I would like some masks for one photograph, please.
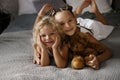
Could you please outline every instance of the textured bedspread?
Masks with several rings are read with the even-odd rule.
[[[32,63],[33,56],[32,41],[32,30],[29,30],[32,28],[31,23],[32,25],[32,21],[27,23],[28,19],[23,22],[18,23],[19,20],[15,21],[14,28],[11,28],[13,24],[13,23],[10,25],[4,33],[0,35],[0,80],[119,80],[120,78],[120,38],[120,28],[115,28],[112,33],[107,39],[102,41],[104,43],[108,46],[109,46],[112,52],[113,56],[112,58],[108,60],[101,64],[101,69],[99,70],[94,70],[90,68],[87,67],[83,69],[79,70],[75,70],[73,69],[69,66],[66,68],[57,68],[54,66],[40,67],[42,66],[37,65]],[[29,17],[30,19],[28,20],[33,20],[34,22],[35,15],[27,15],[27,19]],[[19,19],[21,20],[26,17],[24,14],[23,18],[20,17]],[[22,28],[20,28],[24,26],[23,25],[22,23],[26,24],[26,27]],[[16,28],[17,24],[19,24],[19,29]],[[29,28],[26,28],[27,27]]]

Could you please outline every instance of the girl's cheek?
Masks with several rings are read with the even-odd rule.
[[[56,37],[59,35],[57,34],[53,36],[53,39],[56,40]]]
[[[56,39],[59,35],[57,32],[56,35],[54,35],[53,39],[56,40]]]
[[[45,38],[43,38],[39,39],[43,42],[45,41]]]

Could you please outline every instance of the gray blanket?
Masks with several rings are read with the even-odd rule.
[[[32,14],[34,15],[25,15],[18,17],[18,19],[12,22],[8,28],[0,35],[0,80],[119,80],[120,78],[120,56],[120,28],[119,28],[120,26],[117,26],[113,31],[108,38],[102,41],[100,42],[102,42],[108,46],[111,49],[113,56],[112,58],[106,61],[101,64],[101,68],[98,70],[94,70],[88,67],[85,68],[80,70],[76,70],[72,69],[69,65],[67,68],[58,68],[54,66],[50,65],[51,66],[42,67],[38,65],[32,63],[33,57],[32,38],[32,26],[36,15]]]

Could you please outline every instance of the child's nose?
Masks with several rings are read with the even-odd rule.
[[[47,34],[46,39],[49,39],[49,35],[48,36]]]
[[[67,22],[65,26],[67,27],[70,27],[70,24],[68,23]]]

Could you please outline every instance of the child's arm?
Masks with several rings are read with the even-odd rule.
[[[40,21],[43,16],[45,16],[46,13],[53,8],[50,4],[45,4],[41,9],[38,14],[34,24],[35,24],[39,21]]]
[[[41,63],[40,65],[42,66],[46,66],[50,65],[50,62],[49,55],[46,49],[41,49],[41,61],[40,59]]]
[[[41,36],[38,35],[37,37],[37,41],[39,46],[39,51],[41,55],[40,62],[41,60],[40,65],[43,66],[48,66],[50,63],[49,55],[48,52],[47,47],[43,44],[41,40]]]
[[[61,39],[60,41],[60,36],[57,36],[56,41],[52,47],[54,59],[57,67],[63,68],[67,66],[68,62],[68,48],[65,44],[61,46],[61,41],[60,43]]]
[[[112,55],[110,51],[107,46],[101,43],[99,42],[101,41],[96,40],[91,34],[87,33],[89,40],[90,43],[97,44],[101,46],[103,46],[104,50],[104,52],[100,54],[99,53],[96,57],[95,55],[91,55],[85,58],[86,64],[87,65],[95,69],[99,69],[99,67],[100,63],[110,58]]]
[[[112,55],[108,47],[100,42],[101,41],[96,40],[91,34],[87,33],[89,37],[89,41],[92,43],[93,43],[103,46],[105,50],[104,51],[104,52],[97,56],[96,55],[96,59],[98,63],[99,64],[104,61],[105,61],[111,57]],[[93,64],[94,64],[94,63],[93,62]]]
[[[38,64],[42,66],[46,66],[50,64],[49,56],[47,50],[47,48],[45,46],[41,41],[39,36],[37,36],[37,39],[36,44],[33,45],[34,51],[34,56],[33,63],[34,63]]]
[[[64,45],[62,48],[63,49],[58,50],[60,49],[53,48],[53,54],[55,62],[57,67],[63,68],[67,66],[68,62],[68,50],[67,46]],[[61,51],[60,52],[60,50],[61,50]]]

